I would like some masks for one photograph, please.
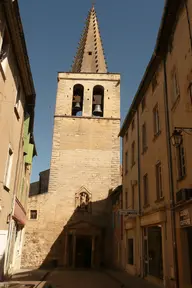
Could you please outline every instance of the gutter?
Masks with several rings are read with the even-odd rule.
[[[173,253],[174,267],[176,284],[175,288],[179,288],[179,272],[178,265],[177,246],[176,229],[175,208],[175,202],[174,185],[173,172],[172,153],[170,137],[170,122],[169,115],[168,94],[167,80],[166,61],[166,55],[163,60],[164,76],[164,95],[165,115],[166,134],[167,148],[168,159],[169,177],[170,196],[171,216],[171,225],[173,241]]]
[[[22,82],[26,96],[25,98],[27,106],[30,110],[31,120],[30,126],[30,130],[33,131],[34,123],[34,111],[36,96],[30,65],[27,50],[22,24],[19,11],[18,1],[16,0],[13,2],[10,0],[3,0],[3,4],[5,17],[10,36],[11,36],[11,42],[12,50],[14,54],[15,62],[19,72]]]
[[[139,239],[141,239],[141,228],[140,230],[141,224],[140,226],[141,217],[140,219],[141,213],[141,174],[140,157],[141,153],[140,152],[140,122],[139,109],[137,109],[137,142],[138,161],[137,165],[138,171],[138,196],[139,214],[138,220],[139,222]],[[142,253],[142,241],[139,241],[140,259],[140,274],[141,276],[141,271],[143,264],[143,258],[141,257]]]
[[[140,151],[140,128],[139,130],[140,124],[139,109],[137,109],[137,136],[137,140],[138,144],[137,142],[138,150],[138,196],[139,204],[138,202],[139,206],[139,216],[141,213],[141,186],[140,181],[141,176],[140,161],[140,154],[141,156]]]
[[[131,110],[135,109],[136,111],[139,101],[140,103],[141,98],[145,92],[149,85],[154,74],[159,63],[159,59],[156,55],[166,55],[166,51],[169,39],[172,32],[172,28],[175,22],[175,18],[173,16],[175,15],[179,8],[182,0],[166,0],[163,12],[163,14],[155,46],[154,51],[145,71],[144,75],[130,107],[119,133],[119,136],[123,137],[125,133],[126,127],[129,126],[130,121],[131,123],[132,117]]]
[[[22,146],[23,139],[22,138],[23,129],[24,121],[21,126],[20,134],[20,138],[19,145],[17,153],[17,159],[16,166],[14,183],[13,192],[13,196],[11,209],[10,216],[10,220],[8,228],[8,233],[7,248],[5,258],[5,262],[4,266],[5,270],[5,274],[7,274],[9,269],[9,266],[7,265],[12,264],[12,259],[11,259],[10,258],[11,254],[10,253],[11,242],[13,241],[12,237],[13,227],[12,223],[14,222],[13,218],[15,207],[16,195],[18,180],[17,182],[20,172],[19,166],[20,160],[20,150]],[[11,260],[11,263],[9,261]]]
[[[141,93],[142,89],[144,89],[145,82],[147,77],[149,74],[154,62],[155,62],[156,57],[154,53],[153,54],[151,58],[149,63],[148,64],[142,79],[138,89],[133,100],[128,112],[122,126],[118,135],[119,136],[123,137],[125,133],[126,128],[128,123],[131,122],[132,118],[132,111],[137,109],[137,102],[139,102],[139,96]]]
[[[190,19],[188,7],[187,2],[188,1],[184,0],[184,4],[186,11],[188,25],[189,35],[190,41],[191,51],[192,53],[192,29],[190,23]]]

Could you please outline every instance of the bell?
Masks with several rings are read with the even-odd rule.
[[[74,108],[73,109],[78,112],[79,111],[81,111],[81,107],[80,102],[76,102]]]
[[[100,106],[100,104],[96,104],[93,112],[93,115],[98,116],[102,116],[101,104]]]

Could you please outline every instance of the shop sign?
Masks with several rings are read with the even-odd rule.
[[[121,209],[120,208],[119,213],[120,215],[129,216],[134,216],[138,215],[138,211],[135,210]]]
[[[190,225],[191,223],[190,215],[188,209],[183,209],[185,210],[180,211],[180,225],[181,227]]]

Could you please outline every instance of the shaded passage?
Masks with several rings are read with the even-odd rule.
[[[119,283],[118,283],[104,273],[91,270],[78,270],[71,271],[69,270],[59,271],[58,270],[51,273],[47,280],[53,284],[55,288],[61,288],[65,287],[76,288],[76,287],[81,288],[107,288],[105,287],[115,288],[120,287]]]

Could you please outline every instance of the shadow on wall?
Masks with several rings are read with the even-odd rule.
[[[88,205],[78,205],[60,234],[52,245],[48,253],[39,268],[42,269],[51,269],[56,267],[79,268],[99,268],[103,266],[111,267],[112,259],[112,232],[111,201],[110,197],[106,198],[106,199],[94,202],[89,202]],[[36,239],[37,252],[41,249],[38,238]],[[31,257],[35,257],[35,255],[31,255]],[[84,203],[86,203],[86,198]]]
[[[78,206],[70,218],[57,239],[53,244],[48,254],[44,260],[40,268],[48,268],[62,266],[74,268],[89,268],[94,267],[109,266],[111,262],[110,255],[111,257],[111,251],[110,247],[112,236],[111,214],[110,201],[109,199],[93,202],[84,207]]]
[[[2,257],[1,255],[0,264],[0,282],[3,282],[4,278],[4,265],[5,259],[5,255],[4,253]]]

